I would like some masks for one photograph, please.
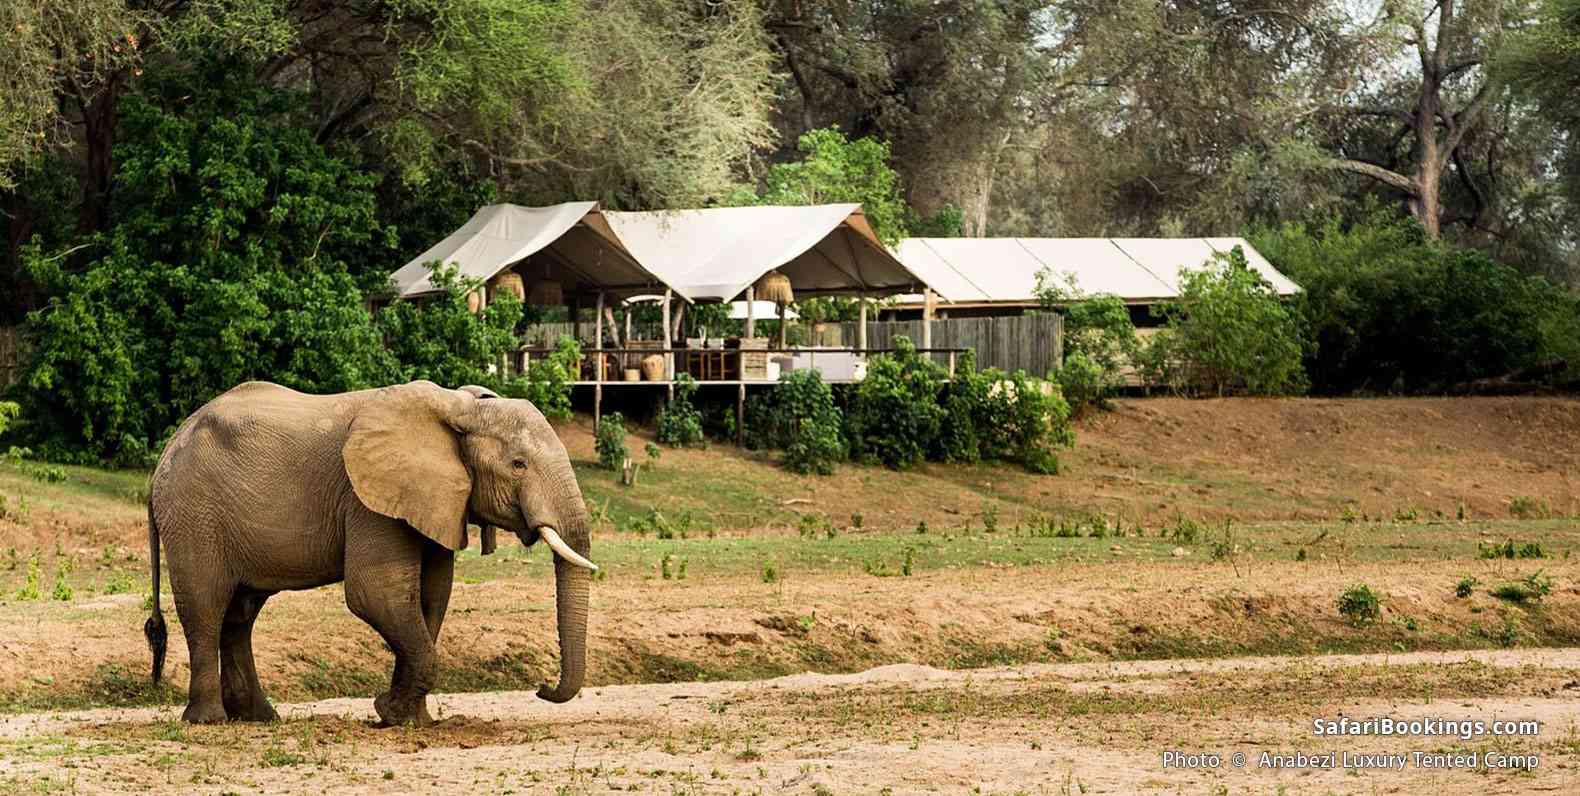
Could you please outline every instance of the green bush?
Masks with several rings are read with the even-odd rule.
[[[595,436],[595,447],[600,465],[605,469],[618,471],[623,467],[624,461],[630,457],[625,443],[626,433],[623,415],[617,411],[603,415],[599,421]]]
[[[694,405],[692,399],[698,388],[696,382],[688,374],[679,374],[676,379],[674,399],[668,402],[657,416],[657,438],[659,442],[679,447],[703,447],[706,443],[703,431],[702,414]]]
[[[932,440],[938,437],[945,412],[939,400],[945,377],[943,370],[926,356],[918,354],[908,337],[900,336],[895,339],[896,352],[892,355],[880,355],[869,358],[866,377],[852,388],[845,415],[845,427],[852,457],[865,462],[878,462],[895,469],[907,469],[925,458]]]
[[[425,379],[446,386],[473,384],[504,389],[498,368],[507,354],[517,348],[516,328],[522,318],[522,303],[506,290],[501,292],[478,314],[468,310],[466,295],[482,287],[482,280],[461,277],[454,266],[435,266],[429,280],[441,293],[413,300],[397,300],[378,314],[378,325],[398,365],[399,381]],[[575,357],[568,353],[561,354],[562,384],[568,382]],[[547,391],[536,395],[549,399]],[[568,410],[568,393],[563,401]],[[526,391],[537,389],[528,384]]]
[[[1063,312],[1064,361],[1050,375],[1060,386],[1066,400],[1077,410],[1108,407],[1111,399],[1124,385],[1123,368],[1134,361],[1139,350],[1138,337],[1128,308],[1122,299],[1112,294],[1085,295],[1077,287],[1072,275],[1058,280],[1051,271],[1045,269],[1037,274],[1036,294],[1044,308]]]
[[[1051,374],[1052,379],[1059,385],[1061,393],[1072,407],[1081,408],[1087,407],[1104,408],[1109,405],[1109,398],[1115,391],[1113,374],[1083,351],[1075,350],[1065,354],[1063,361]]]
[[[367,311],[352,267],[387,269],[391,234],[376,220],[376,177],[327,152],[308,130],[291,124],[297,98],[246,82],[251,70],[206,70],[200,87],[162,78],[163,71],[151,67],[140,92],[121,101],[111,229],[91,242],[83,264],[29,245],[22,253],[29,274],[52,298],[28,319],[28,334],[35,343],[22,388],[30,443],[46,459],[144,464],[157,455],[159,443],[181,419],[223,390],[250,379],[269,379],[306,392],[329,392],[374,386],[394,380],[395,368]]]
[[[1335,220],[1316,227],[1291,224],[1254,233],[1251,239],[1261,254],[1304,288],[1296,302],[1315,345],[1306,355],[1306,367],[1314,391],[1325,393],[1405,393],[1438,392],[1462,383],[1553,363],[1566,362],[1569,371],[1546,374],[1548,380],[1571,380],[1580,376],[1580,298],[1538,277],[1529,277],[1478,252],[1427,239],[1415,223],[1381,211],[1364,222],[1346,226]]]
[[[550,355],[531,362],[524,377],[513,378],[500,392],[508,397],[528,399],[550,420],[562,421],[571,418],[571,385],[575,378],[581,354],[579,345],[575,339],[567,335],[561,335]]]
[[[1366,584],[1356,584],[1345,590],[1340,596],[1337,602],[1338,612],[1356,627],[1361,627],[1375,622],[1380,616],[1381,599]]]
[[[828,475],[833,473],[835,463],[845,458],[846,448],[841,433],[842,418],[829,387],[816,370],[801,370],[784,374],[775,388],[752,399],[748,406],[748,446],[756,448],[775,448],[783,451],[783,464],[794,472]]]
[[[955,378],[943,386],[941,398],[945,416],[929,458],[952,462],[973,462],[981,460],[998,460],[1018,462],[1034,473],[1055,473],[1058,466],[1056,450],[1073,445],[1069,404],[1046,383],[1032,379],[1022,372],[1007,375],[996,369],[976,370],[974,352],[968,352],[958,361]]]
[[[1179,368],[1177,388],[1216,394],[1241,393],[1256,395],[1299,394],[1308,387],[1301,360],[1305,349],[1301,318],[1248,264],[1243,249],[1238,246],[1203,269],[1180,271],[1181,294],[1179,300],[1162,307],[1168,329],[1149,342],[1148,362],[1170,361]]]

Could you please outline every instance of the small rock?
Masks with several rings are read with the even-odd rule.
[[[1171,552],[1172,557],[1185,557],[1189,555],[1189,551],[1182,547],[1175,547]]]

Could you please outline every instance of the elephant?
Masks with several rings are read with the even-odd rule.
[[[168,633],[159,600],[161,544],[190,657],[190,687],[183,720],[195,723],[278,718],[260,686],[252,651],[252,628],[265,601],[279,591],[308,589],[343,581],[349,611],[376,629],[395,655],[391,687],[373,703],[382,725],[431,723],[425,700],[437,676],[436,645],[450,596],[456,552],[467,546],[469,525],[514,532],[526,547],[542,539],[554,552],[560,669],[558,684],[539,688],[538,697],[558,703],[574,698],[584,683],[591,560],[588,511],[566,450],[547,420],[530,401],[502,398],[479,386],[451,390],[424,380],[377,389],[329,395],[307,394],[266,382],[242,383],[193,412],[171,437],[152,476],[148,505],[153,608],[144,629],[153,657],[152,680],[161,679]]]

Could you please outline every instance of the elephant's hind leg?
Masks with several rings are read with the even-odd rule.
[[[222,697],[219,657],[219,645],[225,611],[229,603],[233,586],[216,582],[189,589],[184,585],[186,578],[172,579],[182,587],[174,590],[175,602],[188,648],[191,669],[187,705],[182,718],[189,723],[218,723],[228,720]]]
[[[220,641],[222,692],[224,709],[231,720],[260,721],[273,721],[279,718],[263,693],[254,662],[251,640],[255,620],[264,603],[273,594],[239,587],[233,596],[226,612]]]

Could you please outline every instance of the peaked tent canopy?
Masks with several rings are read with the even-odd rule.
[[[859,203],[809,206],[758,206],[667,211],[603,213],[611,230],[633,256],[678,293],[689,300],[731,301],[768,272],[777,270],[789,279],[797,295],[852,294],[862,292],[880,295],[919,290],[926,284],[879,242],[866,221]]]
[[[1179,269],[1199,269],[1214,255],[1241,246],[1251,267],[1268,280],[1280,295],[1293,295],[1300,287],[1272,267],[1246,240],[1237,238],[1129,239],[1073,238],[910,238],[901,242],[898,255],[908,268],[924,279],[946,301],[957,304],[1036,304],[1037,275],[1045,269],[1055,275],[1071,274],[1077,289],[1084,294],[1111,294],[1137,304],[1179,297]],[[920,302],[920,296],[901,297],[902,304]]]
[[[573,202],[545,207],[528,207],[498,203],[480,208],[462,227],[397,270],[392,276],[397,296],[412,297],[437,292],[429,280],[431,262],[458,265],[461,275],[488,281],[509,267],[531,258],[531,264],[524,268],[526,280],[551,279],[562,283],[568,291],[609,290],[617,292],[663,288],[663,281],[642,266],[613,234],[596,202]]]

